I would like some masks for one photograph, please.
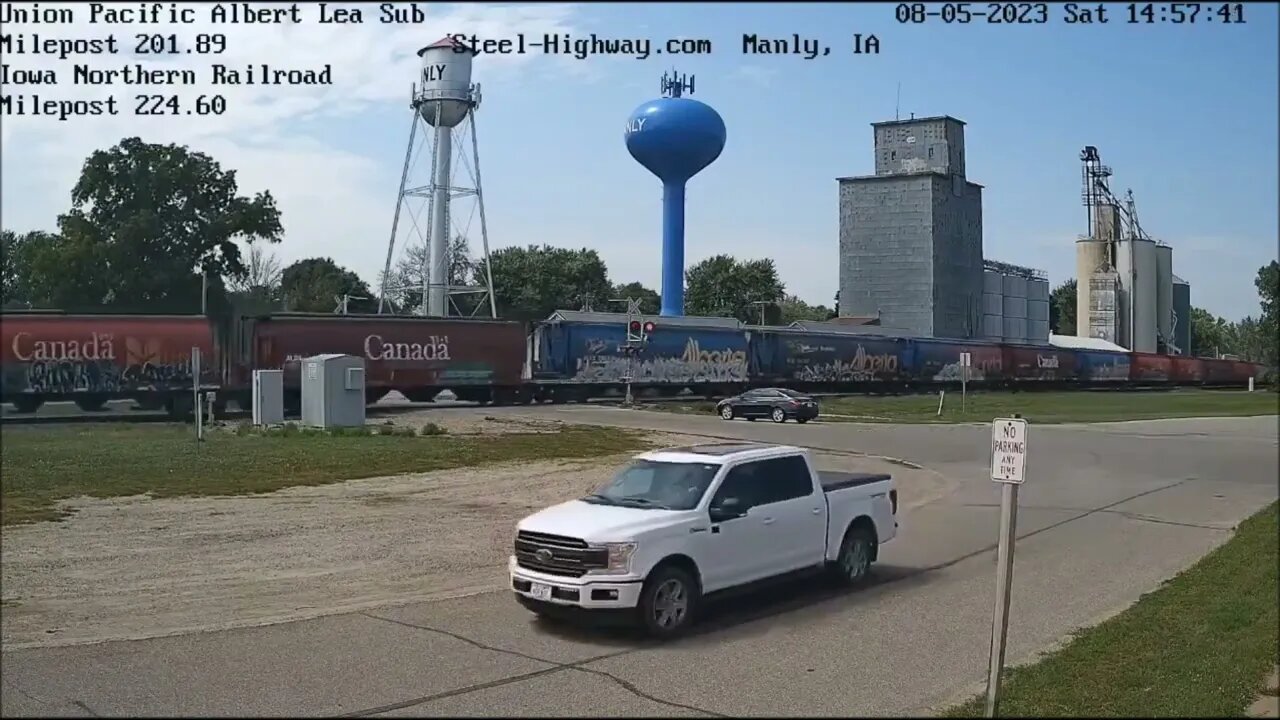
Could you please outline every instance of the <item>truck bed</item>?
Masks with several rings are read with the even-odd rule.
[[[890,480],[892,476],[882,473],[853,473],[819,470],[818,475],[823,491],[828,493],[833,491]]]

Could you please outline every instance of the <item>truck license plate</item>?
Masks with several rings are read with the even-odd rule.
[[[552,588],[547,585],[536,583],[531,583],[530,589],[530,593],[535,599],[542,600],[551,600]]]

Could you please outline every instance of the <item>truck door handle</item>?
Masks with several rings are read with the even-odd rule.
[[[816,508],[812,509],[812,514],[817,515],[821,514],[821,508]]]
[[[764,525],[770,525],[774,523],[775,522],[775,518],[766,518],[762,521]]]

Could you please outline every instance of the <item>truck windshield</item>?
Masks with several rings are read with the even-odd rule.
[[[599,487],[594,493],[583,498],[585,502],[676,510],[688,510],[696,507],[720,466],[715,464],[658,462],[647,460],[636,460],[616,474],[613,478]]]

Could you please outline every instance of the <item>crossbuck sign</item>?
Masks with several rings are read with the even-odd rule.
[[[998,418],[993,421],[991,475],[993,481],[1021,485],[1024,481],[1026,454],[1026,420],[1018,418]]]

